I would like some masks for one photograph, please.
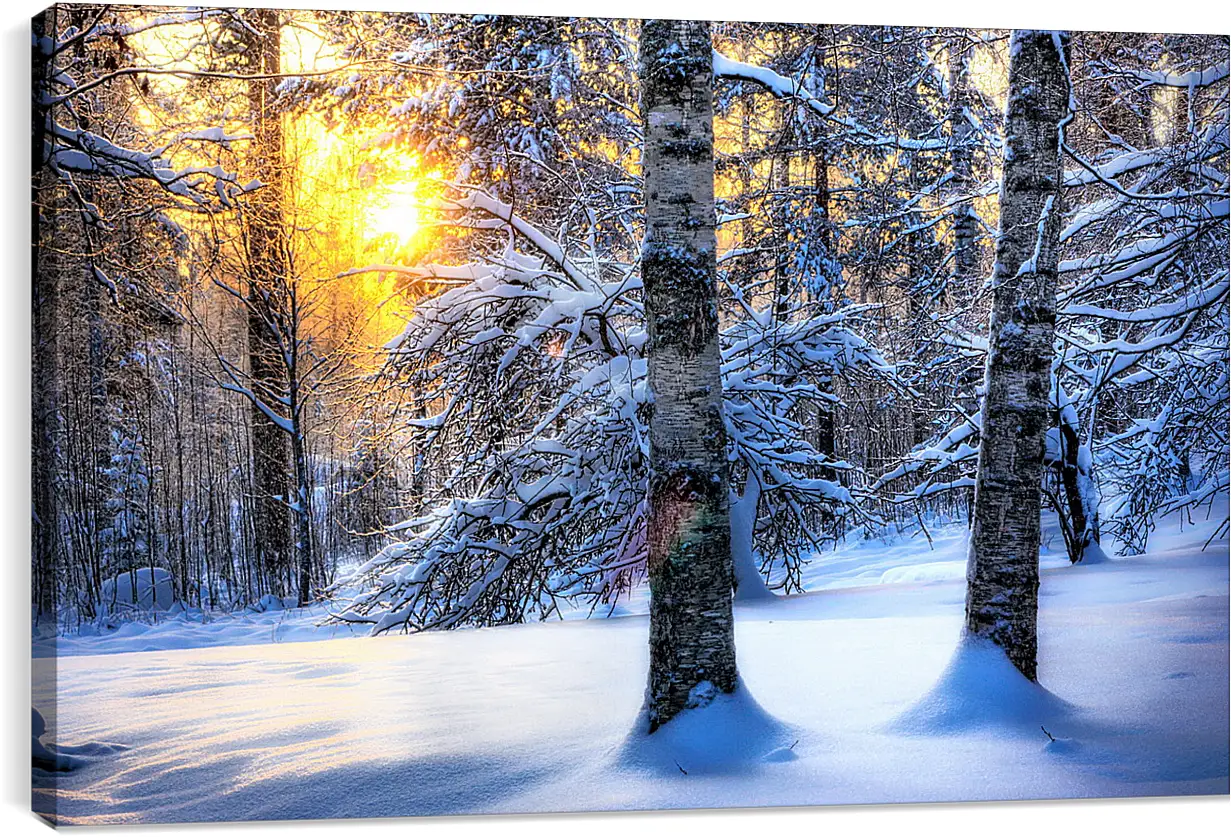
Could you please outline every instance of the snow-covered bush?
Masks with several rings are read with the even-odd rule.
[[[337,585],[361,588],[335,619],[371,623],[374,632],[513,622],[559,612],[561,601],[609,603],[641,576],[646,553],[644,525],[647,473],[645,329],[636,264],[613,268],[594,249],[572,254],[491,196],[474,189],[441,204],[462,228],[503,231],[504,246],[489,258],[464,265],[372,269],[399,272],[410,285],[439,291],[418,302],[404,333],[389,345],[391,372],[419,413],[405,420],[422,452],[445,467],[426,478],[420,514],[394,528],[400,538]],[[785,586],[798,585],[799,545],[816,542],[817,509],[858,514],[858,500],[835,479],[822,477],[850,467],[822,456],[805,439],[801,409],[831,410],[830,378],[891,375],[879,354],[856,332],[860,308],[825,313],[812,304],[796,303],[788,312],[748,300],[732,289],[740,315],[722,331],[725,421],[738,492],[732,502],[748,500],[761,514],[757,529],[777,533],[763,544],[762,572],[787,567]],[[753,562],[751,542],[734,549]],[[517,250],[518,239],[528,242],[535,255]]]

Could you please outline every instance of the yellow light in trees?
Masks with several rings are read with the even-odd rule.
[[[407,244],[418,231],[420,223],[420,201],[417,182],[412,181],[379,186],[372,190],[371,201],[368,211],[368,227],[373,236],[393,236],[401,246]]]

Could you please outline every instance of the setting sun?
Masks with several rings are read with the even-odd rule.
[[[410,181],[389,185],[377,191],[368,210],[367,217],[368,227],[373,236],[394,236],[400,245],[405,245],[415,236],[419,227],[419,210],[418,181]]]

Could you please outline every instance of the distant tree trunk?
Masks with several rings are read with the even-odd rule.
[[[956,33],[949,39],[949,98],[948,119],[951,142],[950,154],[953,174],[951,195],[961,201],[954,211],[952,256],[953,264],[953,278],[957,285],[956,292],[966,294],[973,293],[973,284],[979,269],[978,234],[979,223],[970,197],[975,187],[972,171],[972,151],[968,143],[972,127],[966,114],[968,100],[967,93],[969,82],[969,47],[963,33]]]
[[[31,243],[32,289],[32,436],[32,569],[38,620],[55,626],[58,597],[58,560],[60,549],[60,513],[55,484],[59,406],[59,279],[54,250],[41,248],[45,227],[55,227],[55,202],[52,171],[47,163],[50,112],[35,99],[32,105],[31,183],[32,187]],[[32,89],[36,95],[47,89],[53,61],[39,49],[40,39],[55,37],[57,7],[53,6],[33,17]]]
[[[86,507],[105,566],[133,567],[132,540],[126,537],[128,529],[114,526],[115,509],[108,511],[107,506],[126,491],[127,468],[113,468],[113,426],[110,396],[108,371],[113,357],[114,345],[104,310],[107,303],[102,287],[94,276],[88,263],[82,272],[80,289],[87,332],[85,361],[88,385],[88,411],[84,417],[84,427],[80,429],[87,441],[90,459],[90,466],[85,487]],[[94,186],[88,176],[79,178],[82,197],[92,202],[94,198]],[[88,253],[92,251],[90,230],[83,218],[81,239]],[[128,511],[126,496],[123,511]]]
[[[248,218],[248,350],[253,394],[276,410],[275,394],[280,393],[286,374],[285,344],[290,336],[278,333],[279,296],[286,287],[288,265],[283,216],[283,129],[280,115],[273,108],[276,80],[261,79],[250,81],[249,98],[254,137],[253,152],[257,177],[265,185],[251,197]],[[255,403],[251,409],[255,546],[259,566],[280,595],[287,595],[291,564],[290,489],[291,460],[287,436]],[[250,25],[250,72],[275,76],[280,70],[280,35],[279,12],[271,9],[252,9],[247,17]]]
[[[1060,467],[1061,479],[1065,492],[1069,519],[1074,541],[1069,547],[1070,557],[1074,563],[1079,561],[1089,538],[1087,517],[1081,498],[1079,483],[1082,476],[1078,460],[1080,441],[1071,427],[1062,422],[1059,431],[1061,454]]]
[[[1088,447],[1082,445],[1079,431],[1065,416],[1065,410],[1055,410],[1055,423],[1058,430],[1059,458],[1057,464],[1063,496],[1063,509],[1058,509],[1069,558],[1073,564],[1082,561],[1092,546],[1097,546],[1100,539],[1097,492],[1091,471],[1092,464]]]
[[[645,131],[645,180],[646,230],[642,266],[649,336],[649,378],[654,400],[650,421],[649,562],[651,593],[650,668],[646,702],[651,733],[686,708],[705,705],[717,692],[733,692],[737,686],[732,607],[733,572],[728,501],[728,469],[722,412],[717,310],[715,210],[713,193],[712,50],[708,21],[647,20],[642,24],[640,70]]]
[[[968,143],[971,126],[967,118],[970,46],[964,39],[964,32],[959,30],[950,34],[948,44],[948,81],[949,91],[947,120],[950,132],[950,159],[953,175],[950,199],[961,201],[954,211],[952,251],[951,255],[953,266],[947,294],[950,303],[967,300],[977,292],[980,257],[978,245],[979,223],[970,196],[974,188],[972,153]],[[974,512],[974,492],[972,488],[966,492],[967,526],[973,528]],[[978,407],[972,399],[962,407],[968,412]]]
[[[813,129],[818,132],[811,143],[814,169],[814,210],[816,221],[814,227],[817,244],[825,260],[825,276],[813,291],[827,296],[823,303],[827,308],[834,304],[831,273],[837,264],[836,243],[832,234],[831,191],[829,172],[829,150],[824,126]],[[829,462],[836,460],[836,438],[833,405],[818,405],[814,409],[813,432],[815,449]],[[828,78],[818,29],[815,42],[813,77],[818,81],[812,93],[819,96],[829,93],[819,80]],[[834,481],[838,480],[838,471],[826,465],[819,470],[820,478]],[[832,514],[826,509],[821,515],[827,526],[831,524]],[[823,385],[825,394],[832,394],[832,381],[826,380]]]
[[[1027,679],[1037,680],[1037,624],[1041,491],[1046,433],[1051,417],[1049,393],[1055,319],[1061,173],[1059,139],[1069,102],[1068,34],[1018,29],[1012,35],[1005,161],[1000,200],[1001,224],[998,236],[989,347],[985,378],[986,395],[976,483],[974,519],[970,542],[965,623],[967,632],[996,642]]]
[[[789,245],[787,230],[793,208],[791,201],[791,147],[793,143],[792,104],[788,101],[777,103],[777,125],[775,141],[776,146],[771,152],[769,189],[774,225],[771,241],[773,264],[775,303],[774,311],[776,319],[783,320],[789,316],[792,302],[792,279],[789,267]]]
[[[829,179],[829,166],[827,148],[824,138],[820,138],[815,143],[813,148],[815,204],[817,244],[828,263],[836,263],[837,259],[831,233],[831,218],[830,207],[831,193]],[[830,294],[831,290],[827,282],[820,286],[820,290]]]
[[[125,468],[117,468],[112,456],[117,453],[114,431],[118,430],[111,404],[112,389],[116,384],[111,374],[116,342],[108,315],[109,299],[95,273],[95,260],[102,256],[99,225],[81,214],[79,247],[85,261],[75,263],[80,279],[76,316],[82,317],[87,327],[85,358],[89,410],[78,418],[89,458],[84,474],[82,511],[86,517],[91,545],[108,574],[121,567],[131,568],[135,563],[134,537],[136,527],[116,526],[116,515],[129,513]],[[87,49],[87,41],[81,38],[72,49],[74,66],[99,70],[104,59],[98,49]],[[74,104],[81,127],[91,131],[95,128],[94,117],[106,111],[107,102],[101,96],[96,100]],[[75,178],[79,199],[88,205],[96,204],[99,181],[94,176],[83,174]],[[92,11],[84,7],[71,7],[67,11],[69,29],[81,31],[88,26]],[[118,497],[124,497],[123,506],[108,508]]]
[[[305,416],[298,365],[298,351],[292,355],[293,365],[288,376],[290,399],[289,411],[292,422],[291,445],[294,466],[295,496],[293,505],[295,546],[298,574],[297,602],[301,607],[311,602],[314,565],[313,557],[311,480],[308,459]],[[293,301],[293,305],[297,307],[298,301]],[[300,327],[297,322],[295,332]]]

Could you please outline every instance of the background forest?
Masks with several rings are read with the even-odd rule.
[[[384,631],[523,622],[581,606],[605,614],[645,576],[648,465],[642,132],[637,69],[639,22],[622,20],[68,5],[34,19],[33,615],[46,633],[139,618],[175,603],[212,612],[330,600],[332,618]],[[721,370],[738,598],[799,591],[809,559],[841,543],[933,528],[969,517],[981,421],[1009,56],[1008,31],[718,22],[712,26]],[[1058,302],[1044,489],[1072,562],[1144,550],[1160,517],[1210,504],[1228,488],[1228,62],[1225,36],[1073,33],[1068,59],[1073,95],[1064,135]]]

